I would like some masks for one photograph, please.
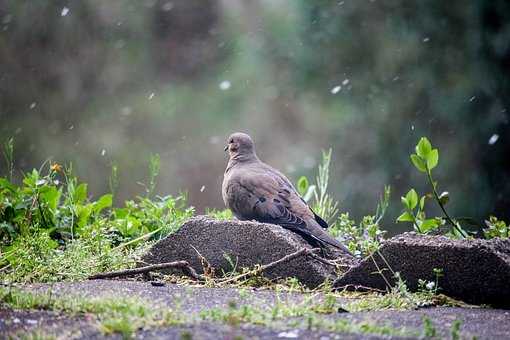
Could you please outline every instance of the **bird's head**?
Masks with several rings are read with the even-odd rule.
[[[237,132],[229,136],[227,140],[227,146],[225,147],[225,151],[228,151],[231,159],[248,159],[255,156],[255,151],[254,142],[248,134]]]

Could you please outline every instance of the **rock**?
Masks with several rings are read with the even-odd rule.
[[[394,282],[391,272],[388,268],[388,264],[392,271],[399,272],[411,290],[416,290],[418,286],[418,280],[435,281],[434,268],[442,269],[442,275],[439,279],[440,292],[469,303],[480,304],[490,304],[495,306],[510,307],[510,239],[474,240],[453,240],[443,236],[430,236],[418,235],[413,232],[397,236],[384,242],[379,251],[384,260],[376,252],[372,258],[367,258],[347,272],[333,284],[336,288],[357,286],[357,285],[385,290],[387,286],[383,278],[377,271],[374,260],[383,271],[386,278],[392,285]]]
[[[203,273],[203,268],[194,246],[218,273],[232,271],[232,266],[227,257],[236,265],[236,270],[239,271],[243,268],[251,268],[258,264],[268,264],[300,249],[311,247],[300,236],[277,225],[246,221],[229,220],[225,221],[216,220],[206,216],[198,216],[189,220],[176,232],[159,241],[142,257],[143,265],[185,260],[199,273]],[[336,279],[335,271],[331,266],[307,257],[299,257],[288,262],[277,266],[265,272],[265,276],[271,279],[279,278],[296,277],[306,286],[315,287],[323,283],[326,278]],[[176,269],[170,269],[162,273],[183,273]],[[348,258],[342,258],[347,262],[353,260]],[[336,252],[334,256],[345,256]]]

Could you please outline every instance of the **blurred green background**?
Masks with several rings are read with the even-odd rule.
[[[450,210],[456,215],[473,217],[481,221],[490,214],[509,220],[510,197],[510,1],[440,1],[368,0],[322,1],[213,1],[199,0],[49,1],[0,0],[0,140],[15,137],[16,168],[27,171],[49,158],[60,163],[72,162],[75,170],[97,196],[107,191],[111,165],[118,164],[120,177],[119,201],[144,191],[137,182],[145,181],[150,153],[161,154],[161,170],[157,190],[160,194],[188,191],[190,203],[202,212],[206,207],[222,208],[220,189],[226,158],[223,148],[227,136],[237,130],[253,135],[260,158],[296,179],[301,175],[314,176],[321,149],[333,148],[331,190],[345,211],[356,217],[372,212],[385,184],[393,186],[392,203],[384,225],[395,233],[394,221],[400,209],[399,198],[411,185],[423,194],[427,189],[425,178],[412,167],[408,157],[420,136],[428,136],[440,152],[440,164],[435,172],[441,189],[451,192]],[[2,162],[0,175],[7,170]]]

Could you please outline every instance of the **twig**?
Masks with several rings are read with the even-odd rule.
[[[287,255],[277,260],[265,265],[262,265],[254,269],[223,281],[220,283],[224,284],[243,279],[250,276],[256,275],[274,267],[278,265],[289,261],[301,256],[304,256],[312,254],[319,249],[311,249],[303,248],[295,252]]]
[[[187,261],[176,261],[172,262],[150,265],[148,266],[111,272],[99,273],[88,277],[89,280],[96,279],[101,279],[118,277],[125,276],[130,276],[138,274],[147,273],[152,271],[168,269],[169,268],[178,268],[182,270],[184,274],[196,280],[203,281],[205,278],[194,270]]]
[[[335,287],[335,290],[341,290],[339,289],[345,290],[354,289],[355,291],[360,290],[368,291],[372,291],[380,293],[385,293],[388,291],[375,288],[365,286],[361,285],[347,284],[339,287]]]
[[[192,245],[190,245],[194,250],[197,254],[201,263],[205,278],[206,277],[213,278],[214,276],[214,269],[207,259]]]

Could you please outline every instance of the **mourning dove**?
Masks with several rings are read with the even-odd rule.
[[[277,170],[261,161],[256,155],[254,144],[250,136],[244,133],[234,133],[229,137],[227,146],[224,150],[229,152],[229,161],[224,176],[222,187],[222,194],[225,204],[239,220],[253,220],[265,223],[277,224],[301,236],[314,247],[318,246],[322,248],[332,246],[350,254],[347,248],[327,233],[328,224],[314,212],[300,196],[287,177]]]

